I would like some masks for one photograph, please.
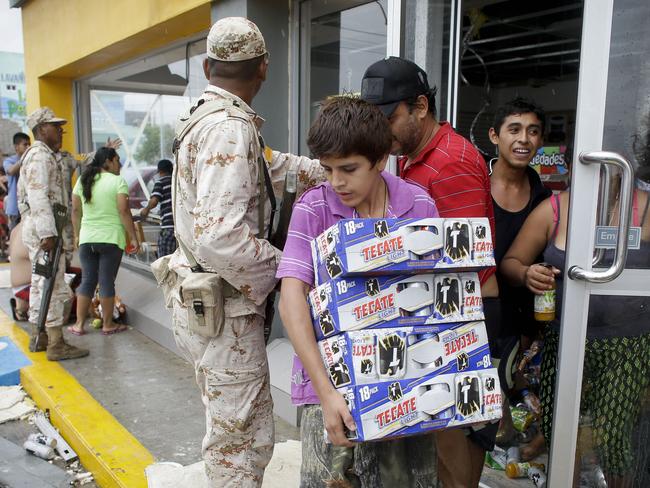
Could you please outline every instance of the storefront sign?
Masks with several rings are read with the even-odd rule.
[[[595,248],[600,249],[612,249],[616,248],[618,235],[618,227],[612,226],[597,226],[596,229]],[[628,241],[628,249],[633,250],[637,250],[640,248],[641,232],[641,227],[630,227]]]
[[[567,150],[566,146],[546,146],[539,149],[537,153],[530,163],[531,166],[541,175],[564,175],[568,174],[568,169],[565,156]]]

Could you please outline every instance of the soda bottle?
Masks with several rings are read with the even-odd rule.
[[[507,465],[505,469],[507,477],[512,478],[520,478],[528,476],[528,473],[531,468],[536,468],[544,472],[545,468],[543,464],[528,462],[520,462],[518,463],[512,463]]]
[[[506,465],[513,464],[515,464],[521,461],[520,450],[519,452],[519,447],[515,446],[511,446],[513,447],[508,448],[506,452]]]
[[[534,301],[534,317],[536,321],[545,322],[549,322],[555,319],[556,286],[554,281],[550,290],[546,290],[540,295],[535,294]],[[551,268],[551,266],[545,263],[541,263],[544,267]]]

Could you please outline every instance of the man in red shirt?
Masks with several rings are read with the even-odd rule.
[[[362,81],[361,98],[378,106],[389,119],[393,136],[391,153],[398,156],[400,177],[427,190],[435,202],[441,217],[488,217],[494,239],[494,216],[488,171],[484,160],[472,144],[454,131],[448,122],[438,122],[435,103],[436,88],[429,87],[426,73],[413,62],[398,57],[390,57],[372,64],[366,71]],[[498,424],[491,424],[481,429],[451,429],[437,433],[439,477],[445,488],[478,487],[486,450],[492,450]],[[491,342],[497,339],[500,320],[497,284],[494,267],[479,273],[489,338]]]

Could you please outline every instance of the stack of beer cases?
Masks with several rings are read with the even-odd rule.
[[[309,294],[313,323],[323,360],[334,386],[344,395],[358,429],[348,434],[351,439],[364,441],[408,435],[437,429],[496,420],[501,417],[501,391],[496,369],[492,368],[482,306],[481,292],[476,270],[495,265],[489,221],[484,218],[468,219],[343,219],[312,241],[316,286]]]

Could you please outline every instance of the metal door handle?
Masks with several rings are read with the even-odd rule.
[[[612,281],[621,274],[624,269],[627,256],[633,187],[633,169],[630,162],[617,153],[600,151],[585,153],[581,153],[579,159],[582,164],[600,164],[614,166],[621,169],[622,173],[619,203],[619,218],[617,244],[614,253],[614,259],[612,264],[609,268],[602,271],[587,271],[578,266],[572,266],[568,272],[569,279],[580,280],[596,283],[604,283]]]

